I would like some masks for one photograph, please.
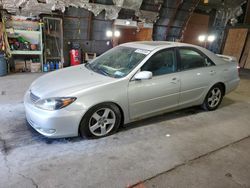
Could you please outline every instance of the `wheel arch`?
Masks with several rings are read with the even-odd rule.
[[[215,86],[218,85],[220,85],[222,87],[223,91],[223,97],[225,95],[226,91],[226,85],[222,82],[218,82],[214,84],[210,89]]]
[[[78,126],[78,134],[80,134],[80,126],[84,117],[87,113],[87,112],[93,108],[95,108],[97,106],[104,104],[112,104],[118,107],[119,110],[121,115],[121,121],[120,125],[121,127],[124,123],[124,119],[125,117],[124,112],[122,108],[118,103],[111,101],[107,101],[99,103],[98,103],[88,108],[82,117],[80,122]]]
[[[225,95],[226,91],[226,87],[224,83],[222,82],[218,82],[214,84],[209,88],[209,90],[207,92],[202,104],[201,105],[204,110],[213,110],[217,109],[221,102],[224,95]],[[217,107],[213,109],[212,108],[210,109],[207,107],[206,100],[208,96],[211,89],[215,87],[215,86],[219,87],[218,86],[222,89],[222,93],[221,97],[222,96],[220,101]]]

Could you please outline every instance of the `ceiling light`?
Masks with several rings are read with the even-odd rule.
[[[114,33],[115,38],[116,37],[120,37],[120,31],[116,30]]]
[[[125,23],[126,25],[130,25],[130,21],[126,20]]]
[[[208,43],[209,42],[213,42],[216,38],[215,35],[209,35],[207,38]]]
[[[106,31],[106,36],[108,37],[112,37],[113,36],[113,32],[111,30],[107,30],[109,31]]]
[[[200,42],[204,42],[206,39],[206,35],[200,35],[198,38],[198,39]]]

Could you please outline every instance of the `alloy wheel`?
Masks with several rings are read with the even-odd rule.
[[[216,107],[220,102],[222,95],[220,88],[215,87],[215,88],[212,89],[207,100],[208,104],[209,107],[212,108]]]
[[[106,108],[101,108],[94,112],[89,120],[89,129],[92,134],[99,137],[107,135],[113,128],[115,125],[116,121],[116,117],[115,113],[112,109]]]

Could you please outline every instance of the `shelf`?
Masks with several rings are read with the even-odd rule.
[[[26,59],[25,55],[26,56],[30,56],[30,58],[39,58],[39,59],[41,66],[41,71],[43,71],[43,43],[42,39],[43,37],[42,28],[42,24],[39,22],[32,21],[12,20],[7,20],[6,23],[5,28],[7,28],[6,30],[6,34],[8,38],[19,36],[23,37],[26,40],[31,44],[36,44],[40,47],[39,48],[35,50],[26,50],[22,48],[15,50],[12,48],[14,50],[8,49],[10,50],[10,54],[14,56],[13,58],[15,59],[18,57],[15,55],[19,55]],[[19,18],[12,15],[12,19],[14,19]]]
[[[11,51],[11,54],[16,55],[42,55],[42,51],[32,51],[18,50],[15,50]]]
[[[56,59],[61,59],[61,57],[47,57],[47,59],[53,59],[51,60]]]
[[[43,17],[44,29],[43,28],[44,46],[43,45],[45,53],[44,56],[45,62],[56,61],[64,62],[63,53],[63,46],[64,48],[63,39],[63,29],[62,27],[63,23],[62,18],[47,17]]]
[[[25,30],[24,30],[10,29],[6,29],[6,32],[10,33],[14,33],[12,32],[17,33],[24,33],[35,34],[39,35],[40,33],[40,31]]]

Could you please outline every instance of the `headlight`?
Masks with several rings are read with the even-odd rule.
[[[50,110],[48,111],[58,110],[67,106],[74,102],[76,99],[76,97],[56,97],[52,98],[42,99],[38,101],[35,103],[36,107],[40,108],[44,110]]]

